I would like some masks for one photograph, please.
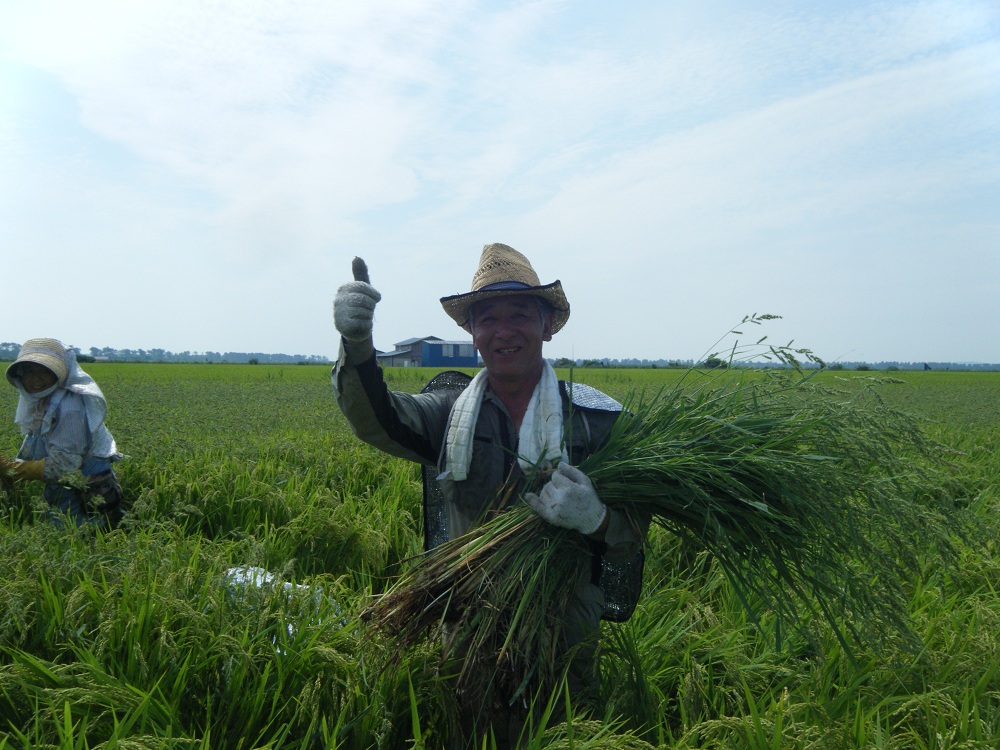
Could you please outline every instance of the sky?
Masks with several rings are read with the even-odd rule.
[[[339,342],[330,313],[337,287],[351,279],[351,258],[362,256],[383,299],[375,312],[375,344],[383,351],[410,337],[469,338],[442,310],[438,298],[468,291],[484,244],[501,241],[526,254],[544,285],[559,279],[571,303],[571,319],[544,349],[553,358],[697,359],[733,346],[793,345],[810,349],[826,361],[1000,362],[1000,4],[993,0],[906,2],[689,0],[609,3],[604,1],[326,0],[0,0],[0,342],[48,335],[74,346],[336,356]],[[754,313],[781,316],[760,326],[740,323]]]

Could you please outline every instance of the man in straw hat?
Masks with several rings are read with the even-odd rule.
[[[525,500],[548,523],[577,531],[585,538],[593,560],[566,613],[567,653],[574,653],[567,676],[570,689],[578,698],[592,697],[596,690],[595,640],[607,604],[599,579],[602,562],[639,560],[639,577],[641,582],[641,546],[644,532],[622,514],[603,505],[589,478],[575,467],[584,456],[602,444],[621,411],[621,405],[593,388],[558,381],[554,369],[543,359],[542,346],[567,323],[571,309],[559,280],[543,286],[527,258],[506,244],[485,245],[469,292],[441,298],[445,312],[470,335],[485,364],[464,390],[450,389],[414,394],[390,391],[384,383],[372,340],[373,314],[381,295],[371,286],[362,260],[356,258],[355,281],[339,287],[334,303],[335,326],[342,336],[339,358],[331,374],[338,403],[358,438],[390,454],[434,467],[445,502],[445,538],[453,540],[517,497],[529,477],[551,475],[538,491],[524,493]],[[627,610],[634,606],[639,590],[633,590]]]
[[[15,361],[6,370],[7,381],[20,392],[14,419],[24,437],[15,461],[0,455],[0,475],[6,482],[40,481],[45,483],[44,496],[51,509],[52,518],[58,523],[68,514],[78,526],[91,525],[105,526],[118,519],[122,491],[111,465],[122,457],[104,421],[107,411],[107,402],[98,385],[78,365],[74,351],[54,338],[34,338],[23,344]]]

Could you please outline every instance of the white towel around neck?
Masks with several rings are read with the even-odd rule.
[[[567,459],[563,444],[563,416],[557,376],[551,365],[545,363],[541,377],[531,397],[519,431],[518,462],[526,475],[550,462],[554,464]],[[475,428],[487,382],[485,368],[476,375],[453,406],[446,440],[447,454],[445,470],[456,482],[467,479],[472,456]]]

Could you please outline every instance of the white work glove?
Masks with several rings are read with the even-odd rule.
[[[576,530],[585,535],[593,534],[600,528],[607,514],[607,508],[600,500],[590,479],[579,469],[565,462],[561,462],[538,494],[526,493],[524,497],[529,506],[545,520],[553,525]]]
[[[375,306],[381,299],[381,295],[369,282],[367,268],[361,258],[356,258],[352,267],[356,279],[341,286],[337,291],[334,302],[334,320],[336,328],[348,341],[364,341],[371,337],[372,333]]]

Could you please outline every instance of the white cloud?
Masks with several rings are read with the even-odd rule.
[[[557,357],[573,346],[578,356],[693,356],[747,311],[794,313],[817,344],[846,349],[862,337],[875,353],[950,347],[949,354],[1000,359],[984,336],[939,337],[932,344],[897,334],[894,316],[906,300],[949,279],[945,299],[980,299],[998,270],[995,255],[967,254],[956,271],[941,245],[986,249],[997,230],[998,148],[1000,122],[1000,12],[987,1],[743,6],[731,3],[634,4],[626,11],[597,4],[526,2],[499,6],[446,2],[165,2],[35,3],[2,11],[0,72],[16,84],[0,96],[0,244],[32,248],[32,260],[60,263],[77,253],[114,259],[108,270],[88,272],[88,283],[113,278],[120,298],[142,312],[114,325],[140,339],[119,345],[330,352],[329,301],[353,254],[365,254],[386,300],[378,312],[386,344],[415,335],[453,333],[435,298],[466,289],[482,243],[501,240],[526,250],[544,276],[562,276],[574,302],[573,320],[551,347]],[[989,320],[989,309],[954,302],[925,319],[968,330],[963,309]],[[170,302],[179,288],[198,298],[187,311]],[[653,346],[641,321],[664,321]],[[850,308],[835,317],[824,312],[846,300]]]

